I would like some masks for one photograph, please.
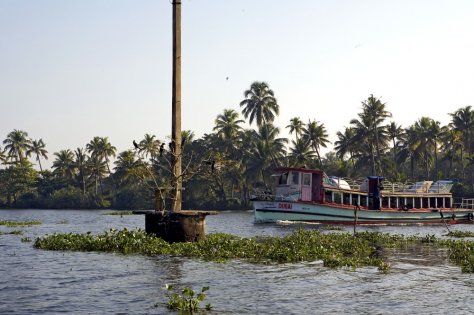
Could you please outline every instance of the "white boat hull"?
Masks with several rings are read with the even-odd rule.
[[[354,224],[357,220],[357,224],[442,224],[447,223],[451,224],[472,222],[474,215],[474,209],[412,209],[405,211],[396,209],[378,210],[354,209],[354,207],[346,206],[337,207],[330,205],[312,203],[271,201],[254,201],[255,222],[298,221],[317,222],[335,224]]]

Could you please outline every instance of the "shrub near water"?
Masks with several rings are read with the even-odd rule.
[[[170,244],[159,238],[147,234],[142,230],[113,230],[99,235],[85,234],[55,234],[36,239],[34,247],[49,250],[66,250],[116,252],[126,254],[163,255],[184,256],[219,261],[230,259],[243,259],[256,263],[289,263],[322,260],[324,265],[328,267],[348,267],[355,268],[363,266],[376,266],[383,272],[388,271],[389,266],[378,253],[384,248],[399,248],[404,246],[408,243],[426,243],[451,248],[451,260],[461,266],[463,272],[473,272],[474,250],[473,242],[463,241],[444,241],[429,235],[424,237],[393,235],[367,232],[359,233],[355,237],[349,233],[324,234],[317,231],[298,230],[285,237],[266,237],[244,238],[221,233],[211,234],[201,241],[193,243],[176,243]]]

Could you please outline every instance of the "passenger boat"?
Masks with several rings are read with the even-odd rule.
[[[428,181],[418,182],[411,185],[387,182],[380,176],[370,176],[359,182],[327,176],[322,170],[313,169],[284,167],[276,169],[272,176],[275,180],[274,192],[267,191],[255,194],[252,198],[255,216],[255,222],[300,221],[320,222],[330,224],[444,224],[467,223],[474,221],[474,199],[462,199],[459,204],[454,204],[452,195],[450,191],[453,185],[453,181],[442,181],[434,182]]]

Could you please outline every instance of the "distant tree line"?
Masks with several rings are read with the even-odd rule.
[[[330,144],[325,124],[310,118],[305,122],[299,117],[293,117],[285,127],[294,138],[290,139],[280,136],[280,128],[274,125],[274,119],[279,113],[279,105],[273,91],[266,82],[254,82],[244,93],[244,98],[240,103],[242,118],[236,110],[226,109],[216,117],[212,132],[196,140],[193,131],[183,130],[183,183],[185,190],[183,197],[183,209],[247,209],[251,207],[249,197],[253,189],[271,186],[271,171],[278,166],[292,166],[323,169],[327,174],[342,177],[364,177],[368,175],[382,175],[389,181],[410,182],[421,180],[458,179],[461,184],[455,186],[454,194],[472,196],[474,179],[474,112],[469,105],[449,114],[452,122],[445,126],[428,117],[421,117],[412,125],[405,128],[390,120],[392,116],[381,99],[371,95],[361,102],[361,110],[357,117],[351,120],[343,131],[339,131],[333,149],[323,156],[321,150]],[[82,148],[60,150],[53,153],[54,160],[51,169],[43,169],[41,161],[50,157],[43,139],[31,139],[25,130],[13,130],[6,137],[0,150],[0,208],[29,208],[90,209],[105,208],[128,209],[153,209],[156,188],[169,188],[172,145],[148,133],[130,149],[119,153],[106,137],[95,137]],[[253,128],[243,129],[245,118]],[[39,171],[33,167],[33,162],[39,167]]]

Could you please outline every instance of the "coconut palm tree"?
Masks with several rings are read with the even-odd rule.
[[[137,179],[142,179],[146,176],[145,171],[140,161],[136,159],[135,153],[131,150],[127,150],[120,153],[114,163],[115,165],[114,169],[115,171],[114,175],[118,178],[119,185],[126,185],[132,183],[136,183]]]
[[[396,165],[397,149],[398,145],[396,140],[401,141],[404,136],[404,129],[399,125],[392,121],[387,127],[387,133],[388,137],[392,140],[393,160]]]
[[[290,120],[290,124],[285,127],[288,128],[289,128],[289,132],[291,135],[294,131],[295,134],[296,140],[297,143],[299,138],[299,137],[302,133],[303,132],[304,124],[299,117],[295,117],[291,119]]]
[[[249,124],[251,125],[255,119],[258,128],[272,124],[276,115],[277,117],[279,113],[279,106],[273,92],[269,87],[267,83],[257,81],[252,83],[250,89],[244,92],[245,99],[239,103],[242,108],[243,106],[242,113],[246,119],[249,118]],[[275,166],[278,166],[277,158],[271,156],[272,159]],[[271,131],[267,130],[267,135],[269,135]]]
[[[41,173],[43,171],[40,159],[41,156],[47,160],[48,158],[47,154],[48,152],[45,148],[45,144],[42,139],[38,139],[40,140],[32,140],[26,152],[26,156],[28,157],[32,155],[33,153],[36,157],[36,161],[38,161]]]
[[[86,150],[91,153],[91,157],[97,156],[100,161],[105,161],[105,165],[108,171],[109,175],[111,174],[109,163],[109,157],[116,157],[116,147],[112,146],[108,140],[108,137],[99,137],[95,136],[91,141],[91,142],[86,145]]]
[[[349,160],[352,161],[352,165],[354,166],[353,155],[357,151],[357,147],[355,139],[356,133],[354,128],[346,127],[344,133],[338,131],[337,134],[338,140],[334,142],[335,146],[334,149],[335,149],[337,157],[342,160],[344,160],[344,156],[349,153]]]
[[[449,114],[452,118],[451,124],[452,128],[461,132],[463,138],[464,146],[469,154],[471,154],[472,133],[474,129],[474,112],[471,106],[468,106],[461,108],[454,112]]]
[[[74,161],[74,155],[71,150],[67,149],[68,150],[62,150],[53,154],[57,157],[53,162],[52,168],[54,169],[54,173],[66,179],[71,180],[74,176],[76,172],[76,167]]]
[[[224,109],[223,114],[219,114],[215,120],[215,126],[213,129],[217,134],[224,142],[226,147],[225,148],[226,151],[232,150],[236,147],[237,137],[242,128],[240,124],[244,123],[244,120],[239,119],[239,114],[235,111],[231,109]]]
[[[102,192],[102,180],[107,172],[107,168],[106,161],[105,161],[99,156],[95,154],[93,154],[87,160],[85,164],[87,171],[89,175],[89,179],[93,180],[95,184],[95,195],[97,195],[99,186],[100,186]]]
[[[309,144],[313,149],[316,153],[317,157],[318,157],[319,167],[322,167],[322,161],[320,152],[320,148],[322,147],[326,148],[328,143],[331,143],[328,139],[328,134],[323,123],[319,124],[314,119],[313,121],[309,120],[307,125],[303,129],[303,134],[302,136],[305,141],[309,143]]]
[[[8,151],[8,155],[11,157],[15,157],[15,160],[21,162],[25,159],[25,154],[31,142],[32,141],[28,138],[28,134],[27,132],[15,129],[7,135],[7,138],[2,142],[5,146],[5,150]]]
[[[75,161],[74,161],[76,168],[78,171],[79,178],[81,183],[82,190],[84,195],[86,194],[86,183],[85,179],[86,175],[86,165],[88,157],[83,148],[78,148],[74,151],[75,157]]]
[[[292,140],[292,145],[290,148],[289,158],[289,162],[290,166],[297,166],[301,167],[302,166],[306,167],[311,161],[315,155],[315,151],[311,147],[308,142],[303,139],[297,139],[296,141]]]
[[[258,127],[274,122],[275,115],[279,115],[279,106],[273,92],[269,87],[267,83],[257,81],[252,83],[250,89],[244,92],[245,99],[239,103],[242,108],[243,106],[242,113],[246,119],[249,118],[249,122],[251,125],[255,119]]]
[[[453,129],[448,127],[442,136],[441,140],[442,144],[441,149],[445,154],[445,157],[449,160],[449,165],[448,176],[452,177],[452,171],[454,160],[457,155],[458,150],[460,152],[461,160],[462,164],[464,144],[462,138],[462,133],[458,130]]]
[[[144,153],[145,159],[149,156],[153,159],[158,155],[160,147],[161,142],[157,139],[155,135],[145,134],[144,139],[140,141],[139,146],[139,153]],[[114,155],[115,157],[115,153],[114,151]]]
[[[5,150],[3,150],[0,146],[0,163],[5,163],[7,160],[7,155],[5,154]]]
[[[274,163],[274,167],[279,165],[278,161],[283,159],[286,155],[286,151],[285,147],[288,142],[288,138],[279,138],[280,129],[272,124],[267,124],[267,125],[260,127],[255,135],[255,141],[264,143],[264,151],[271,159]]]
[[[381,152],[382,147],[385,147],[387,138],[386,137],[386,126],[381,126],[385,119],[393,115],[385,109],[386,104],[381,102],[380,98],[374,97],[372,93],[368,98],[368,99],[362,102],[362,107],[363,111],[362,115],[366,117],[366,121],[370,122],[371,125],[370,128],[374,136],[376,153],[380,170],[382,172],[381,166],[382,166],[381,158],[382,150]]]

